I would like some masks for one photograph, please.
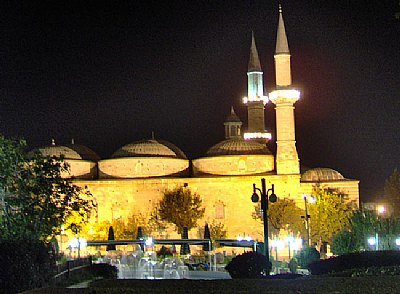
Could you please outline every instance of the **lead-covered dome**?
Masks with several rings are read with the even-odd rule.
[[[96,162],[101,159],[94,151],[87,147],[82,145],[76,144],[56,145],[54,140],[52,140],[52,144],[48,146],[37,148],[31,151],[30,154],[38,152],[43,156],[47,157],[63,157],[65,162],[69,165],[69,171],[62,175],[65,177],[79,178],[86,179],[92,179],[97,177],[97,171]]]
[[[208,156],[232,155],[252,155],[257,154],[270,155],[271,153],[267,147],[267,146],[257,142],[249,140],[245,140],[240,138],[234,138],[232,139],[228,139],[216,144],[209,149],[206,154]]]
[[[151,139],[149,140],[143,140],[132,143],[125,145],[117,150],[110,158],[133,157],[169,157],[176,158],[187,159],[186,155],[176,146],[168,141]]]
[[[66,146],[58,145],[60,146],[52,145],[51,146],[47,146],[38,148],[32,151],[33,152],[34,152],[38,151],[42,156],[55,157],[64,157],[64,159],[73,159],[78,160],[82,159],[82,157],[79,153],[72,149]]]
[[[330,168],[314,168],[309,170],[308,170],[302,174],[301,179],[302,182],[321,182],[334,181],[338,181],[345,180],[345,179],[342,174],[335,170]]]
[[[239,138],[231,138],[223,141],[213,146],[207,151],[206,156],[195,160],[193,160],[193,171],[194,175],[250,175],[265,174],[274,170],[274,157],[269,150],[266,145],[254,141],[246,140]]]
[[[185,154],[176,146],[168,141],[155,139],[148,139],[135,142],[125,145],[114,152],[110,159],[101,160],[99,163],[99,178],[143,178],[169,176],[184,176],[188,174],[189,162]]]

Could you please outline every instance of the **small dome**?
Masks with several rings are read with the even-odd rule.
[[[345,179],[342,174],[335,170],[330,168],[314,168],[309,170],[308,170],[302,174],[301,179],[301,181],[306,182],[317,182],[336,181],[345,180]]]
[[[125,145],[117,150],[110,158],[133,157],[170,157],[174,158],[187,159],[186,155],[177,147],[171,143],[166,141],[160,140],[151,139],[149,140],[143,140],[132,143]]]
[[[225,140],[213,146],[207,151],[206,155],[209,156],[232,155],[253,155],[258,154],[267,155],[271,154],[271,153],[267,146],[257,142],[249,140],[245,140],[240,138],[234,138],[232,139]]]

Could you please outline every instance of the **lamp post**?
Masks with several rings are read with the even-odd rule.
[[[306,232],[307,236],[307,242],[308,246],[311,246],[310,230],[309,225],[309,221],[310,215],[308,213],[307,200],[307,196],[308,195],[304,194],[303,195],[305,210],[305,215],[301,217],[305,219]]]
[[[268,206],[268,202],[275,202],[277,201],[277,197],[274,192],[274,184],[272,184],[270,189],[266,190],[266,183],[265,178],[262,178],[261,181],[262,189],[257,188],[255,183],[254,185],[253,183],[253,193],[251,197],[252,202],[257,203],[259,200],[259,196],[257,192],[258,191],[261,195],[261,208],[263,212],[264,237],[264,253],[268,260],[269,260],[269,256],[268,233],[268,220],[267,216]]]

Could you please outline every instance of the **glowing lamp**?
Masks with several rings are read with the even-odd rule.
[[[376,244],[376,238],[374,237],[369,237],[371,238],[367,238],[369,239],[367,240],[369,245],[371,246],[375,246]]]

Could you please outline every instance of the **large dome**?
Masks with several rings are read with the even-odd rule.
[[[55,157],[59,157],[63,156],[66,159],[75,159],[77,160],[82,159],[81,155],[77,152],[69,147],[60,145],[61,146],[52,145],[50,146],[49,146],[38,148],[32,151],[31,153],[38,151],[42,156]]]
[[[330,168],[314,168],[309,170],[308,170],[302,174],[301,179],[302,182],[319,182],[334,181],[338,181],[345,180],[345,179],[342,174],[335,170]]]
[[[174,158],[187,159],[186,155],[177,147],[171,143],[166,141],[160,140],[151,139],[149,140],[143,140],[132,143],[125,145],[117,150],[110,158],[135,157],[169,157]]]
[[[62,173],[63,177],[69,178],[94,179],[97,175],[97,169],[96,164],[101,158],[93,151],[89,148],[85,146],[77,144],[55,145],[55,141],[53,140],[51,145],[35,149],[30,152],[32,154],[35,152],[39,152],[42,156],[57,157],[63,157],[65,161],[69,166],[69,170]]]
[[[274,157],[265,145],[252,141],[239,138],[230,138],[215,145],[208,150],[205,157],[199,158],[192,161],[193,165],[193,173],[195,176],[200,175],[227,175],[231,176],[236,175],[252,175],[263,174],[271,172],[274,170]]]
[[[81,160],[86,160],[96,162],[101,159],[94,151],[87,147],[82,145],[76,144],[56,145],[53,139],[52,145],[43,147],[37,148],[31,151],[31,153],[38,152],[44,156],[54,157],[59,157],[63,156],[65,160],[66,159]]]
[[[255,155],[259,154],[264,155],[270,155],[271,153],[267,146],[257,142],[249,140],[245,140],[240,138],[234,138],[232,139],[228,139],[216,144],[209,149],[206,154],[208,156],[232,155]]]

